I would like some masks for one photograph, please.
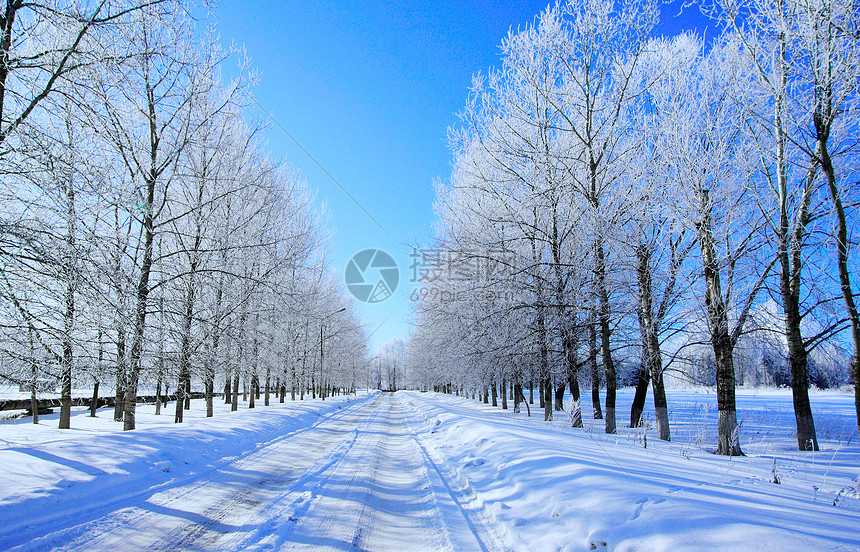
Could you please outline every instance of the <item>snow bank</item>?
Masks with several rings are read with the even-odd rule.
[[[39,425],[33,426],[31,417],[0,422],[0,464],[4,467],[0,482],[0,550],[21,539],[14,534],[30,526],[72,513],[84,515],[90,510],[94,514],[108,505],[148,495],[192,480],[251,453],[264,444],[304,431],[325,415],[341,409],[355,407],[374,395],[332,397],[324,401],[310,400],[266,406],[229,413],[229,406],[218,402],[215,418],[204,418],[204,400],[192,400],[192,410],[185,413],[185,424],[174,424],[172,402],[159,417],[154,415],[154,405],[138,405],[137,431],[121,432],[121,423],[112,422],[113,408],[99,409],[97,418],[89,418],[84,408],[74,410],[71,430],[56,430],[56,414],[42,417]]]
[[[412,392],[402,398],[412,409],[411,419],[421,442],[439,464],[444,466],[468,488],[487,515],[505,529],[511,546],[519,550],[592,550],[637,551],[860,550],[860,502],[856,499],[860,461],[856,441],[850,448],[827,442],[818,454],[789,452],[783,442],[768,454],[754,454],[741,458],[719,457],[688,441],[665,443],[652,438],[642,439],[642,430],[621,430],[619,435],[605,436],[600,425],[590,421],[586,430],[571,430],[566,413],[555,413],[561,420],[549,424],[461,398]],[[710,423],[710,401],[704,394],[695,410],[702,416],[699,425]],[[851,397],[827,397],[836,401],[850,401]],[[764,405],[772,412],[782,412],[771,404]],[[773,483],[775,472],[781,484]]]

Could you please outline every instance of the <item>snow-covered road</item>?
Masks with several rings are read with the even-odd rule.
[[[462,397],[405,391],[311,399],[231,412],[226,404],[216,405],[216,417],[205,419],[202,401],[192,405],[183,424],[173,424],[171,415],[156,416],[151,405],[141,405],[137,430],[123,433],[107,408],[91,419],[84,410],[75,410],[71,430],[56,430],[56,415],[35,426],[24,418],[0,420],[0,551],[281,551],[291,550],[456,551],[470,550],[660,552],[860,550],[860,462],[851,394],[814,394],[813,407],[821,424],[819,453],[793,451],[791,392],[740,395],[741,417],[746,423],[745,457],[718,457],[692,439],[714,433],[716,413],[714,393],[672,392],[670,415],[678,440],[665,442],[645,437],[644,429],[619,428],[619,434],[605,435],[601,420],[584,419],[586,429],[571,429],[569,413],[558,412],[554,422],[492,407]],[[632,390],[620,393],[627,409]]]
[[[390,550],[394,551],[497,550],[503,546],[478,512],[469,509],[466,495],[433,462],[412,433],[407,409],[394,394],[380,394],[345,404],[322,415],[316,423],[267,441],[235,460],[151,492],[130,492],[122,487],[104,489],[103,497],[114,496],[114,500],[103,507],[95,506],[102,499],[95,495],[77,508],[72,503],[50,521],[18,527],[13,535],[0,533],[0,549],[4,543],[15,550],[115,551],[219,550]]]

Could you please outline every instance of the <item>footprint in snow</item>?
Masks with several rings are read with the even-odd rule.
[[[642,512],[644,507],[648,502],[648,498],[642,498],[635,502],[636,506],[633,513],[629,519],[628,523],[633,521],[639,518]]]

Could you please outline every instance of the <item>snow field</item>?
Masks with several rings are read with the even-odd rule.
[[[217,401],[215,417],[206,419],[204,400],[194,400],[183,424],[173,424],[173,402],[156,417],[153,405],[139,405],[137,417],[138,430],[122,433],[120,423],[112,422],[113,408],[99,409],[97,418],[89,418],[87,409],[74,409],[71,430],[56,430],[56,414],[43,416],[35,427],[30,418],[5,420],[0,424],[0,465],[4,466],[0,486],[0,550],[27,543],[50,527],[72,526],[88,519],[97,519],[114,506],[187,485],[217,473],[219,469],[236,464],[259,449],[313,428],[314,424],[349,406],[362,404],[374,395],[332,397],[326,400],[287,401],[283,404],[229,412],[229,406]],[[43,542],[33,549],[46,549],[69,539],[61,530],[52,542]]]
[[[830,421],[845,442],[821,440],[822,451],[814,455],[792,451],[793,439],[784,414],[791,397],[782,392],[759,398],[740,392],[739,403],[747,432],[762,423],[745,442],[746,458],[726,458],[709,453],[707,443],[714,438],[716,409],[712,407],[713,394],[670,392],[669,402],[675,442],[669,443],[642,437],[648,430],[621,429],[619,435],[604,435],[601,420],[586,420],[586,430],[571,430],[569,414],[557,412],[553,423],[543,423],[543,412],[532,409],[532,418],[460,398],[430,393],[407,392],[400,400],[411,406],[418,440],[474,494],[474,504],[505,531],[510,547],[520,550],[612,550],[616,551],[737,550],[860,550],[860,502],[857,495],[860,461],[855,435],[841,425],[853,407],[851,395],[817,394],[812,397],[818,420],[825,419],[822,410],[837,419]],[[619,396],[619,420],[629,405],[632,391]],[[684,439],[698,439],[705,435],[703,447]],[[773,484],[774,462],[780,483]]]

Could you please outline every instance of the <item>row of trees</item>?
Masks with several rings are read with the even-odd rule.
[[[590,382],[595,417],[603,417],[607,434],[616,432],[615,398],[619,367],[633,365],[637,391],[630,423],[637,426],[650,383],[659,437],[670,440],[665,381],[666,375],[711,373],[719,401],[718,453],[742,455],[735,402],[736,359],[753,359],[752,349],[775,351],[788,362],[800,450],[818,449],[808,392],[810,355],[818,355],[819,364],[842,362],[842,381],[851,367],[860,422],[859,332],[851,275],[856,270],[851,229],[855,218],[857,159],[857,88],[860,83],[860,20],[853,3],[840,0],[716,0],[700,7],[720,24],[721,34],[710,43],[688,33],[669,39],[652,36],[658,17],[657,3],[649,0],[571,0],[548,8],[526,29],[511,33],[503,43],[502,67],[475,78],[461,126],[451,131],[455,165],[449,183],[438,186],[436,251],[447,251],[437,283],[424,283],[442,292],[421,294],[409,355],[423,385],[461,389],[514,388],[515,406],[523,400],[522,383],[537,378],[548,420],[567,386],[573,399],[573,424],[581,427],[580,380]],[[606,385],[605,405],[598,400],[601,380]]]
[[[175,420],[181,422],[192,382],[204,389],[210,417],[217,389],[237,408],[240,379],[252,405],[262,386],[268,393],[325,395],[335,389],[354,389],[355,378],[347,363],[366,357],[364,332],[326,264],[326,235],[305,183],[292,168],[269,159],[248,106],[254,76],[241,52],[222,50],[212,28],[188,15],[195,7],[176,0],[25,3],[7,0],[0,43],[0,168],[3,177],[0,240],[0,378],[31,388],[34,405],[39,381],[59,381],[61,392],[60,428],[69,428],[73,386],[111,384],[116,390],[115,419],[134,430],[137,396],[143,386],[160,396],[171,385],[177,394]]]
[[[405,353],[405,344],[400,338],[395,338],[385,344],[379,349],[373,367],[372,377],[369,386],[374,386],[378,389],[396,390],[404,387],[408,384],[407,375]]]

